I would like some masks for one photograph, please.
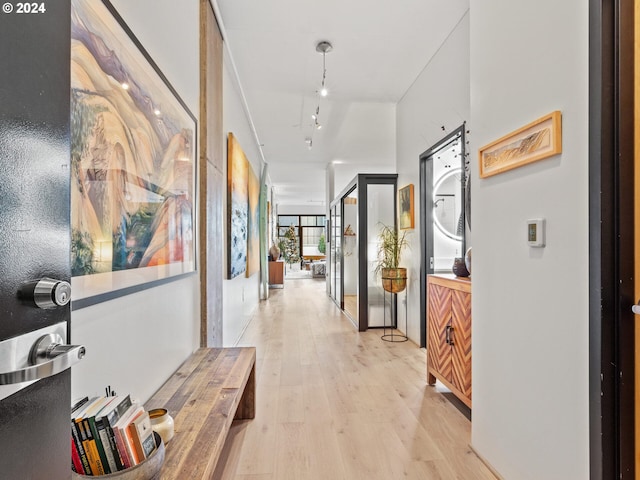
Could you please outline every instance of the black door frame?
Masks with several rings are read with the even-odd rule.
[[[421,256],[420,279],[420,318],[425,320],[420,322],[420,347],[425,348],[427,333],[426,329],[427,307],[426,295],[427,283],[427,275],[435,272],[429,261],[433,256],[433,245],[434,231],[432,214],[433,210],[433,199],[431,195],[433,188],[433,168],[432,163],[428,161],[433,155],[447,146],[458,138],[461,145],[461,165],[463,173],[461,185],[461,198],[464,214],[464,218],[461,253],[463,256],[466,251],[466,221],[469,214],[466,210],[466,196],[467,192],[466,185],[467,180],[465,167],[466,159],[466,121],[463,124],[441,139],[424,152],[419,155],[420,207],[420,234]]]
[[[635,479],[634,384],[635,357],[634,352],[634,321],[630,308],[634,301],[633,175],[634,167],[634,72],[633,67],[634,23],[634,0],[590,0],[589,89],[589,228],[590,234],[589,287],[590,357],[589,361],[590,431],[590,475],[592,480],[604,480],[616,478]]]

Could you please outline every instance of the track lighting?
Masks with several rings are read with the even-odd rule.
[[[325,97],[329,94],[326,84],[326,54],[332,50],[332,44],[326,41],[321,41],[316,46],[316,51],[322,54],[323,58],[323,71],[320,89],[315,92],[321,97]],[[319,121],[320,111],[320,106],[319,103],[316,107],[315,111],[311,116],[313,129],[310,137],[305,138],[305,141],[310,151],[313,144],[313,131],[322,129],[322,125]]]
[[[325,97],[328,95],[328,90],[325,84],[326,80],[326,54],[332,51],[333,47],[328,41],[320,41],[316,46],[316,51],[322,54],[323,58],[323,73],[322,78],[321,87],[319,91],[320,96]]]

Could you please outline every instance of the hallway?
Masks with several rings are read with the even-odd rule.
[[[470,423],[459,410],[425,382],[425,352],[411,342],[391,344],[380,339],[381,331],[373,330],[360,334],[326,295],[324,279],[287,281],[283,290],[271,290],[269,300],[260,303],[238,346],[257,346],[257,375],[256,416],[255,420],[234,422],[214,478],[242,480],[337,480],[454,479],[467,480],[495,478],[468,446],[470,438]]]

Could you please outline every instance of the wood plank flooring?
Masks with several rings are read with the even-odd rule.
[[[256,346],[256,419],[234,422],[213,478],[220,480],[388,480],[403,479],[442,480],[496,480],[493,475],[468,446],[470,438],[470,421],[425,380],[425,352],[411,342],[391,343],[382,341],[378,329],[359,334],[326,294],[324,279],[288,282],[283,290],[271,290],[269,300],[261,302],[238,346]]]

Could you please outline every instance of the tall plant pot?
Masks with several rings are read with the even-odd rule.
[[[391,293],[397,293],[401,292],[406,288],[407,272],[407,268],[382,268],[381,274],[383,286],[384,290]]]

